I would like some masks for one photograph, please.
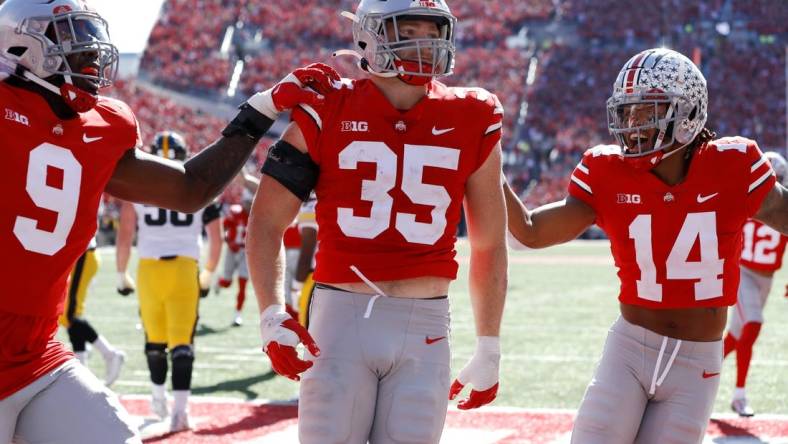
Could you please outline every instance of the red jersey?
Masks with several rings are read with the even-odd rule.
[[[136,121],[130,109],[122,102],[102,97],[94,109],[69,120],[60,120],[40,95],[0,82],[0,101],[4,118],[0,123],[0,138],[4,145],[0,153],[0,162],[4,167],[0,182],[5,197],[0,202],[0,246],[4,259],[0,271],[0,279],[4,284],[0,302],[0,333],[3,338],[0,348],[0,400],[68,359],[71,355],[53,338],[57,328],[57,317],[62,311],[68,276],[75,262],[87,248],[97,228],[97,212],[102,194],[119,158],[128,150],[140,145]]]
[[[232,252],[236,252],[245,247],[245,239],[247,228],[249,214],[245,211],[241,205],[235,204],[230,207],[228,215],[223,219],[224,237],[225,241]]]
[[[784,254],[788,240],[788,236],[784,235],[772,228],[760,222],[753,219],[748,221],[744,226],[743,231],[743,246],[741,254],[741,264],[746,267],[752,269],[762,272],[773,273],[781,268]]]
[[[288,226],[284,233],[283,238],[283,244],[286,249],[295,249],[300,248],[301,244],[301,239],[300,232],[298,226],[297,221],[295,221],[290,225]]]
[[[739,279],[739,262],[742,228],[747,220],[756,213],[766,195],[774,186],[775,176],[768,162],[754,141],[738,137],[716,140],[695,151],[685,181],[671,187],[650,173],[639,173],[624,162],[618,146],[600,146],[587,151],[571,176],[569,193],[592,207],[596,213],[596,223],[608,234],[621,285],[619,299],[622,303],[653,308],[682,308],[732,305],[736,302]]]
[[[483,89],[448,87],[436,81],[430,83],[427,96],[406,112],[395,109],[373,82],[366,80],[344,80],[341,87],[327,96],[325,105],[317,108],[302,105],[291,114],[304,135],[311,157],[321,168],[315,191],[317,198],[316,212],[319,248],[316,259],[315,280],[328,283],[357,282],[361,279],[349,268],[354,265],[368,278],[374,280],[398,280],[423,276],[456,277],[457,267],[454,245],[467,180],[482,164],[501,138],[503,109],[496,97]]]

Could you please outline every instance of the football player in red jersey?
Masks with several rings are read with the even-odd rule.
[[[707,86],[702,73],[688,58],[674,51],[662,48],[643,51],[629,60],[618,75],[608,106],[609,128],[620,145],[598,146],[587,151],[571,176],[568,198],[529,211],[506,185],[509,230],[525,246],[540,248],[573,240],[595,222],[608,234],[620,281],[620,317],[610,330],[600,363],[580,405],[572,436],[572,443],[701,443],[717,391],[722,358],[722,334],[726,321],[726,307],[737,302],[742,226],[752,216],[784,233],[788,230],[788,192],[777,183],[768,161],[754,141],[739,137],[716,139],[705,126],[707,115]]]
[[[335,90],[327,95],[324,105],[294,108],[293,122],[269,152],[251,214],[247,242],[250,273],[261,311],[261,336],[275,371],[300,382],[299,437],[301,443],[388,443],[403,442],[438,443],[442,432],[450,392],[454,398],[466,384],[473,386],[469,398],[458,405],[463,410],[490,403],[497,394],[500,353],[499,332],[506,287],[505,206],[500,184],[502,107],[494,95],[479,88],[450,88],[435,80],[453,70],[455,18],[444,1],[361,0],[355,14],[343,13],[353,20],[354,41],[368,78],[354,80],[334,78]],[[318,248],[314,278],[317,283],[310,307],[308,332],[286,313],[282,298],[282,234],[314,187],[317,199]],[[478,342],[473,356],[450,388],[449,313],[448,290],[457,273],[454,244],[463,199],[468,220],[471,251],[469,283]],[[295,347],[302,341],[308,351],[304,360],[299,359]]]
[[[740,264],[741,278],[736,305],[732,306],[728,327],[728,332],[724,340],[724,357],[736,350],[737,377],[731,404],[731,409],[745,418],[755,415],[746,397],[745,386],[752,354],[753,345],[757,339],[764,320],[763,310],[772,287],[772,279],[775,272],[781,268],[788,237],[756,220],[749,220],[743,227],[743,245]],[[788,166],[785,159],[779,153],[766,151],[765,155],[769,160],[775,171],[778,181],[784,185],[788,184]]]
[[[242,311],[245,300],[248,277],[248,270],[245,249],[246,230],[248,223],[248,218],[251,207],[251,197],[244,196],[240,204],[234,204],[230,206],[228,213],[223,219],[222,223],[224,232],[224,239],[227,246],[227,251],[224,256],[223,272],[218,281],[218,286],[222,288],[230,287],[233,277],[237,272],[238,284],[238,292],[236,296],[236,302],[232,325],[237,326],[242,326]]]
[[[126,104],[99,95],[99,89],[111,85],[117,68],[118,51],[108,38],[106,22],[82,0],[6,0],[0,7],[0,66],[4,67],[0,91],[4,119],[0,121],[0,162],[3,166],[0,185],[6,195],[0,204],[0,248],[7,259],[0,268],[0,279],[7,284],[0,296],[0,419],[0,441],[101,443],[140,442],[118,400],[54,338],[64,301],[68,274],[96,231],[98,205],[104,190],[120,198],[190,213],[206,205],[232,180],[280,111],[301,101],[318,104],[321,96],[301,87],[320,71],[313,67],[296,71],[269,91],[252,96],[216,142],[181,167],[136,149],[140,144],[136,119]],[[76,405],[80,408],[63,409],[63,405]]]

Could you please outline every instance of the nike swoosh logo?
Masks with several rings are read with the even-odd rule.
[[[102,136],[96,137],[88,137],[86,133],[85,135],[83,132],[83,142],[87,144],[103,139],[103,137]]]
[[[435,136],[439,136],[450,132],[454,130],[456,128],[452,128],[440,129],[440,130],[435,127],[433,127],[432,130],[432,134]]]
[[[719,372],[711,373],[707,373],[704,369],[702,376],[705,379],[711,378],[712,377],[717,376],[721,373]]]
[[[713,193],[713,194],[706,196],[704,196],[700,194],[698,194],[697,198],[697,202],[699,203],[703,203],[717,196],[720,193]]]
[[[434,338],[429,338],[431,337],[427,336],[425,338],[425,343],[428,345],[430,345],[441,340],[445,339],[447,337],[443,336]]]

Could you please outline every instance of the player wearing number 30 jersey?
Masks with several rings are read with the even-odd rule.
[[[594,222],[608,234],[620,282],[619,300],[622,315],[609,332],[603,355],[577,414],[571,442],[586,444],[619,442],[656,443],[672,442],[701,443],[718,388],[722,354],[722,334],[726,319],[726,308],[737,301],[742,226],[753,216],[784,232],[788,229],[788,193],[775,182],[774,171],[754,141],[736,136],[718,139],[706,128],[707,88],[703,74],[688,58],[674,51],[661,48],[644,51],[631,58],[620,72],[608,103],[609,128],[620,144],[595,147],[587,151],[571,176],[568,198],[528,211],[507,186],[510,229],[515,237],[529,247],[544,247],[573,239]]]
[[[500,350],[498,337],[506,285],[505,208],[500,184],[502,108],[496,96],[479,88],[449,88],[434,78],[452,73],[455,18],[444,1],[362,0],[354,14],[343,13],[353,20],[354,40],[369,78],[356,80],[333,79],[334,87],[322,105],[294,109],[292,124],[278,143],[270,149],[252,211],[248,236],[250,272],[260,307],[263,345],[277,373],[301,381],[299,403],[299,440],[303,443],[439,443],[449,398],[457,396],[465,384],[473,386],[469,398],[459,403],[461,409],[475,408],[493,401],[497,393]],[[285,313],[276,279],[282,234],[313,187],[317,197],[318,248],[307,332]],[[454,244],[463,200],[468,218],[471,249],[470,286],[478,338],[476,353],[450,387],[449,317],[448,288],[457,273]],[[308,347],[307,360],[300,360],[294,348],[300,340]]]

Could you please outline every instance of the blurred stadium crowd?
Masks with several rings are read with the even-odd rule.
[[[504,145],[506,175],[529,206],[562,198],[565,193],[568,174],[586,148],[611,141],[606,129],[605,102],[619,68],[633,52],[663,44],[687,54],[697,62],[708,79],[710,98],[709,126],[720,135],[738,134],[756,139],[763,149],[785,150],[786,133],[786,53],[788,10],[781,0],[660,0],[633,5],[629,0],[455,0],[449,3],[459,20],[456,75],[444,79],[449,85],[480,86],[497,93],[506,108]],[[167,0],[152,32],[140,66],[140,79],[172,90],[235,105],[256,91],[266,89],[295,67],[319,60],[333,65],[345,76],[360,76],[352,58],[332,58],[333,51],[351,47],[350,22],[338,14],[343,10],[353,10],[355,0]],[[138,114],[145,141],[161,129],[183,132],[193,150],[202,147],[217,135],[226,120],[192,110],[138,86],[134,80],[120,82],[112,93],[127,101]],[[234,202],[241,194],[232,187],[223,198]],[[257,158],[264,154],[265,141]]]

